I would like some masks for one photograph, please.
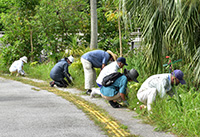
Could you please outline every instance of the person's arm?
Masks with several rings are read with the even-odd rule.
[[[125,98],[125,94],[121,93],[120,92],[121,99],[122,97],[123,103],[127,106],[129,106],[129,104],[127,100]]]
[[[127,83],[127,81],[128,83],[127,78],[125,78],[121,80],[119,92],[120,92],[120,95],[124,103],[124,104],[128,106],[129,104],[126,99],[125,97],[126,95]]]
[[[106,52],[104,52],[104,56],[102,60],[102,68],[100,69],[103,69],[107,64],[110,58],[110,55]]]
[[[162,80],[159,84],[158,89],[157,89],[161,98],[163,98],[166,94],[167,91],[166,90],[167,87],[169,87],[169,82],[168,84],[167,80],[163,79],[165,80]]]
[[[65,77],[70,77],[71,76],[69,72],[68,71],[68,66],[69,66],[66,62],[64,65],[64,73]]]
[[[23,62],[21,60],[17,62],[17,65],[16,63],[18,73],[20,73],[23,69]]]
[[[65,63],[64,66],[64,74],[68,82],[71,84],[73,79],[68,71],[68,67],[69,67],[68,63]]]
[[[126,101],[125,96],[125,94],[121,93],[120,94],[120,95],[123,101]]]
[[[102,64],[101,70],[102,69],[106,66],[106,64]]]

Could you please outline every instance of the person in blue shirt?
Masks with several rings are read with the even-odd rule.
[[[109,50],[105,51],[101,50],[95,50],[88,52],[83,55],[82,54],[81,60],[83,67],[84,71],[85,83],[85,89],[87,90],[86,94],[90,94],[92,90],[91,90],[94,86],[95,88],[96,80],[96,72],[94,68],[98,68],[102,69],[106,66],[109,61],[115,61],[117,59],[117,55],[112,52]]]
[[[55,85],[59,87],[67,87],[69,83],[70,85],[72,82],[72,78],[69,72],[68,71],[68,67],[73,63],[74,59],[72,56],[70,56],[65,58],[64,58],[59,61],[56,64],[52,69],[50,73],[51,80],[52,79],[54,80],[50,82],[50,86],[53,87]],[[66,82],[64,78],[68,79],[67,80]]]
[[[129,105],[125,97],[126,96],[126,92],[127,86],[128,81],[134,81],[138,83],[137,76],[138,78],[139,74],[135,69],[127,70],[125,68],[124,74],[125,75],[123,75],[118,78],[117,78],[115,82],[109,86],[102,86],[100,90],[101,94],[102,97],[109,101],[110,105],[114,108],[118,108],[122,106],[117,102],[119,102],[123,101],[125,105]]]

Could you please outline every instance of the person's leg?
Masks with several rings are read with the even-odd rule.
[[[101,94],[102,97],[109,101],[110,105],[114,108],[119,108],[122,106],[116,101],[120,99],[118,98],[121,98],[120,93],[116,94],[116,95],[112,97],[104,96],[105,95]]]
[[[52,81],[49,83],[51,87],[54,87],[55,81]]]
[[[154,88],[150,88],[146,89],[140,89],[137,94],[137,96],[138,100],[146,105],[147,105],[147,108],[149,112],[151,109],[151,104],[155,101],[156,93],[156,89]]]
[[[94,77],[94,71],[96,75],[96,71],[92,68],[92,64],[88,61],[82,58],[81,57],[81,61],[83,66],[84,71],[85,83],[85,89],[92,91],[90,90],[94,87],[93,83],[94,79],[93,81]]]
[[[92,81],[92,88],[94,88],[96,84],[96,71],[93,67],[92,70],[93,68],[93,74],[92,72],[93,76],[93,77],[91,81]]]
[[[109,103],[113,108],[120,108],[121,106],[119,103],[115,102],[112,100],[110,100]]]
[[[92,88],[92,91],[90,95],[91,98],[95,97],[96,93],[97,95],[101,95],[100,88]]]
[[[54,81],[54,83],[55,83],[57,87],[67,87],[68,85],[68,83],[64,80],[60,80],[62,81]]]
[[[149,92],[147,102],[147,108],[149,112],[151,109],[151,104],[155,101],[157,93],[156,89],[155,88],[151,88],[150,90],[149,88]]]
[[[12,76],[13,74],[17,73],[17,70],[13,71],[10,71],[10,75]]]
[[[65,78],[59,77],[52,77],[51,75],[51,77],[53,80],[53,82],[50,82],[50,86],[52,86],[53,88],[54,84],[59,87],[67,87],[68,85],[68,83],[63,79]]]

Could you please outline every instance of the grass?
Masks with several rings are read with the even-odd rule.
[[[128,66],[126,67],[129,69],[134,68],[138,71],[140,75],[138,79],[140,83],[138,84],[132,82],[128,84],[130,90],[129,94],[129,98],[128,100],[130,105],[129,109],[138,113],[139,117],[143,119],[145,123],[151,124],[155,126],[157,131],[164,131],[171,132],[179,136],[200,136],[200,127],[199,129],[200,123],[200,98],[199,89],[195,87],[189,78],[189,74],[193,74],[187,70],[187,67],[185,66],[182,67],[184,72],[188,71],[184,77],[187,81],[188,85],[180,85],[176,88],[182,101],[182,105],[177,105],[174,100],[178,100],[174,95],[172,99],[168,96],[164,99],[157,98],[156,103],[154,103],[152,108],[153,114],[147,113],[147,110],[140,110],[139,107],[142,103],[138,101],[136,94],[141,85],[144,81],[147,78],[151,75],[146,71],[142,65],[142,54],[134,54],[127,57]],[[30,64],[25,64],[24,67],[25,71],[28,75],[28,77],[40,79],[47,81],[51,80],[49,76],[51,68],[54,66],[54,63],[50,62],[47,64],[37,64],[30,66]],[[74,79],[74,87],[79,89],[84,90],[84,74],[81,63],[79,59],[68,68],[71,74]],[[4,73],[8,73],[8,67],[1,67],[0,72]],[[176,109],[180,107],[182,111]],[[98,69],[97,74],[98,76],[99,71]]]

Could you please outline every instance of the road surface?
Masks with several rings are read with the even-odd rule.
[[[1,110],[0,117],[0,136],[3,137],[105,137],[104,133],[91,121],[88,118],[82,111],[76,108],[73,104],[62,98],[50,92],[43,90],[37,90],[37,88],[20,82],[9,80],[0,77],[0,112]]]

